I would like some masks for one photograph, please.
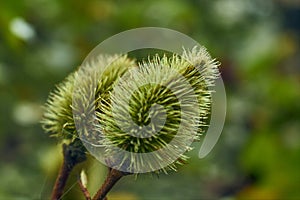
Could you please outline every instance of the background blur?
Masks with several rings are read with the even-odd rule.
[[[142,175],[137,178],[127,177],[120,181],[110,194],[109,199],[286,199],[300,199],[300,81],[300,0],[198,0],[107,1],[91,0],[87,1],[75,0],[28,0],[18,1],[0,0],[0,195],[0,199],[48,199],[61,161],[61,150],[55,138],[48,138],[41,128],[39,122],[42,112],[41,106],[45,103],[48,93],[70,72],[80,65],[84,58],[94,47],[107,38],[122,31],[133,28],[147,26],[156,26],[174,29],[188,35],[207,47],[211,54],[222,62],[221,69],[227,92],[228,108],[226,122],[222,135],[215,149],[203,160],[198,159],[199,144],[190,154],[191,158],[188,164],[180,168],[178,172],[160,176]],[[101,184],[106,172],[106,168],[91,158],[84,167],[88,175],[89,189],[93,193]],[[75,170],[65,195],[65,199],[83,199],[76,183],[76,176],[79,172]]]

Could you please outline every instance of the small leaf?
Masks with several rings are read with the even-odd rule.
[[[82,183],[83,186],[86,187],[87,187],[88,182],[87,177],[87,176],[84,170],[82,170],[80,174],[80,179]]]

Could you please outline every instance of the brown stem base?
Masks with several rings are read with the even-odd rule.
[[[52,191],[51,199],[53,200],[57,200],[60,199],[63,193],[63,191],[70,173],[72,171],[72,167],[70,165],[69,168],[67,164],[64,160],[63,163],[61,167],[55,183],[54,187]]]
[[[78,183],[81,190],[86,200],[91,200],[91,197],[89,192],[85,185],[83,184],[80,178],[78,178]]]
[[[123,176],[128,175],[128,173],[124,173],[115,169],[110,169],[107,177],[105,181],[101,187],[93,198],[93,200],[105,200],[108,193],[112,188]]]
[[[67,144],[63,144],[63,162],[56,180],[54,187],[52,191],[51,200],[57,200],[61,199],[67,181],[70,174],[72,170],[77,164],[86,160],[86,156],[84,152],[78,147],[78,143],[76,143],[76,140],[68,145]]]

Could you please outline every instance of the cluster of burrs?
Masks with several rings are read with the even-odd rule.
[[[184,153],[190,149],[191,142],[200,138],[208,125],[212,101],[211,96],[215,79],[219,77],[218,62],[211,58],[204,47],[195,47],[190,50],[184,50],[181,56],[176,54],[170,57],[157,55],[149,58],[139,63],[125,55],[99,55],[93,60],[89,62],[67,77],[50,95],[45,107],[45,113],[42,122],[43,128],[53,136],[73,141],[79,138],[84,146],[90,146],[87,151],[93,151],[92,155],[96,154],[98,148],[102,148],[101,155],[110,167],[129,172],[142,172],[143,167],[147,166],[147,171],[159,171],[176,170],[176,164],[184,164],[187,158]]]

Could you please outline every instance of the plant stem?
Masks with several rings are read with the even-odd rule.
[[[76,140],[68,145],[67,144],[63,144],[63,162],[56,180],[54,187],[52,191],[51,200],[57,200],[61,199],[63,192],[69,176],[72,170],[77,164],[86,160],[86,158],[85,154],[81,149],[76,146]]]
[[[85,185],[83,184],[80,178],[78,178],[78,183],[81,190],[86,200],[91,200],[91,197],[89,192]]]
[[[101,187],[93,198],[93,200],[105,200],[108,193],[117,182],[119,180],[124,176],[130,174],[128,173],[124,173],[115,169],[110,169],[107,177],[105,181]]]
[[[67,161],[66,163],[65,159],[64,159],[58,175],[53,189],[51,198],[52,200],[56,200],[60,199],[63,193],[64,188],[66,184],[66,182],[72,169],[72,166],[68,166]]]

